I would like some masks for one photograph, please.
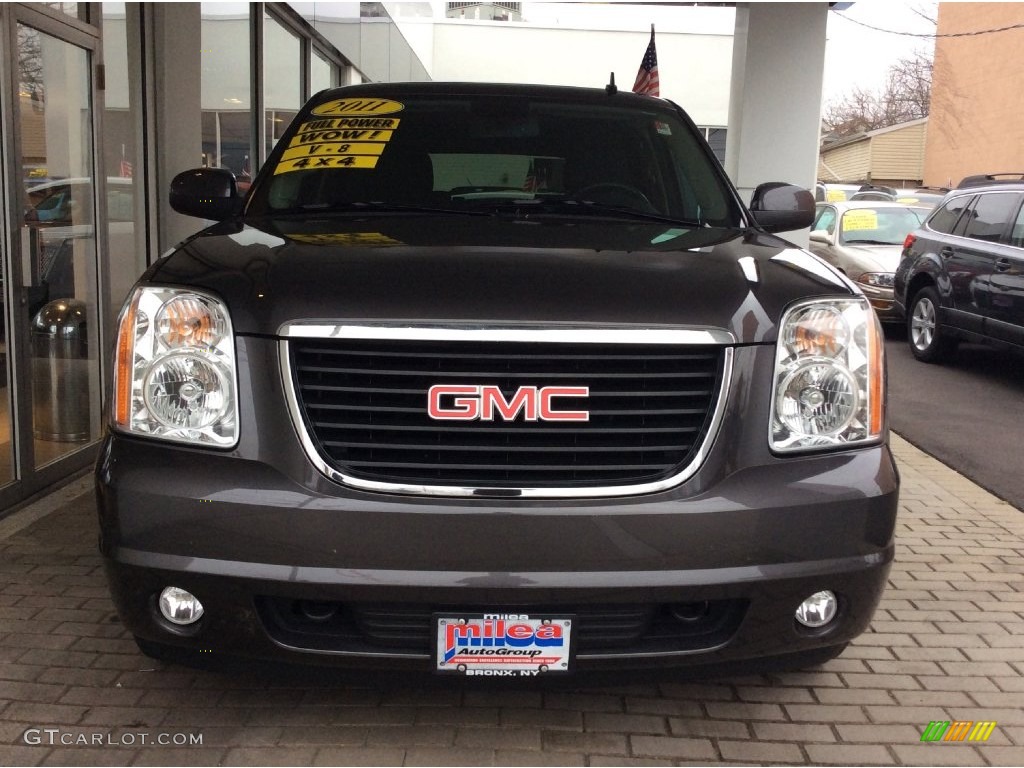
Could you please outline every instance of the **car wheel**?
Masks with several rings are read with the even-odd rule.
[[[912,301],[908,315],[907,326],[908,341],[914,357],[924,362],[936,363],[948,358],[955,349],[955,342],[940,326],[938,322],[939,299],[936,290],[929,285],[916,293]]]

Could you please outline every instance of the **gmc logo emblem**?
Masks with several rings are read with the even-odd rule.
[[[515,420],[521,413],[524,421],[562,421],[589,422],[589,411],[558,410],[553,402],[560,398],[589,397],[589,387],[564,387],[560,386],[542,387],[528,386],[520,387],[507,401],[498,385],[434,385],[428,391],[428,415],[434,420],[491,421],[498,419],[509,421]]]

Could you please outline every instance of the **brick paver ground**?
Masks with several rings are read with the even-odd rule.
[[[873,627],[836,660],[805,671],[698,679],[658,675],[606,683],[585,680],[528,687],[450,687],[431,680],[405,680],[258,668],[204,671],[153,662],[140,655],[113,613],[101,572],[91,494],[84,482],[0,523],[0,765],[687,765],[691,764],[1024,765],[1024,515],[896,437],[892,439],[903,477],[896,566]],[[921,731],[932,720],[997,721],[990,740],[981,744],[921,743]],[[162,746],[151,743],[162,737],[181,740],[201,736],[202,746]]]

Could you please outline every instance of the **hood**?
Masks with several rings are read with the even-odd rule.
[[[774,342],[777,322],[788,303],[803,297],[852,294],[850,283],[818,259],[776,237],[750,230],[681,229],[658,223],[578,219],[516,219],[458,216],[406,216],[295,218],[222,223],[190,239],[149,269],[143,280],[158,284],[187,286],[212,292],[226,301],[237,333],[276,336],[283,324],[296,321],[393,322],[415,324],[564,324],[590,326],[726,328],[742,343]]]
[[[902,251],[902,245],[876,245],[852,246],[848,245],[843,247],[851,259],[866,272],[895,273],[900,262]]]

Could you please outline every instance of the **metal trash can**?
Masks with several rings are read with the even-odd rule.
[[[89,368],[85,302],[74,299],[57,299],[45,304],[33,318],[31,332],[32,380],[34,434],[37,439],[64,442],[83,442],[89,439],[90,425]]]

